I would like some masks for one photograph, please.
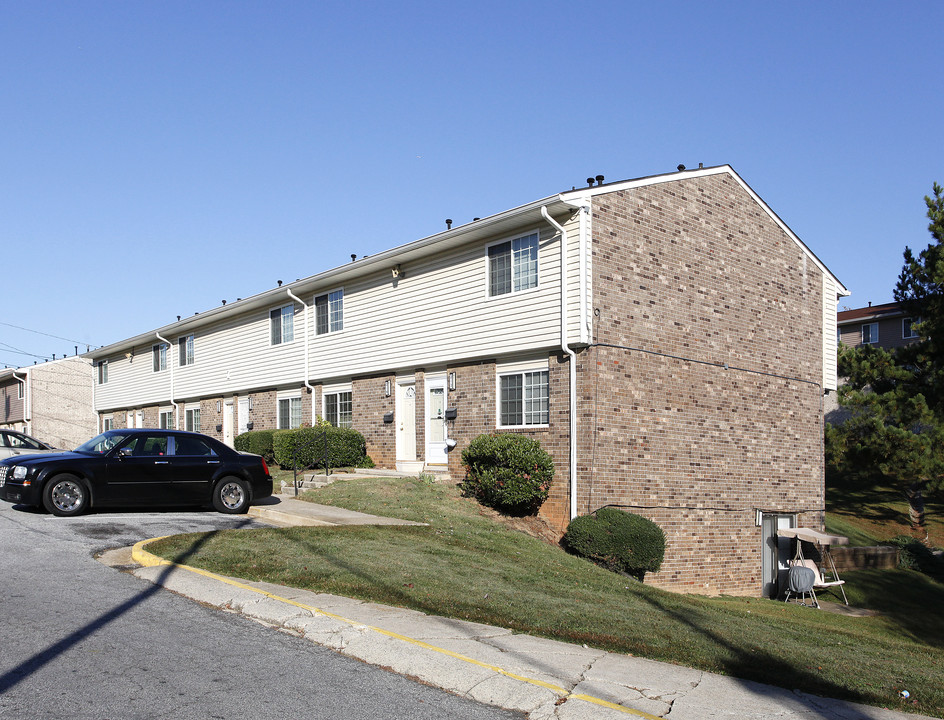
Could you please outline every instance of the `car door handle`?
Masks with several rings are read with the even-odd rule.
[[[170,462],[165,460],[166,461],[155,461],[155,464],[167,464]]]
[[[217,460],[211,460],[207,461],[207,464],[219,464],[219,461]]]

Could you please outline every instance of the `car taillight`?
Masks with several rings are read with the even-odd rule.
[[[264,458],[262,458],[262,463],[265,475],[267,476],[271,474],[270,473],[266,462]]]

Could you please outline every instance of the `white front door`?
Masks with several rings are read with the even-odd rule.
[[[777,536],[777,530],[795,527],[795,516],[786,514],[763,513],[762,518],[762,532],[763,538],[762,563],[763,597],[778,598],[786,588],[786,577],[791,557],[791,539]]]
[[[415,406],[415,381],[409,381],[398,381],[396,385],[396,455],[398,464],[402,462],[416,463],[416,429]]]
[[[446,403],[446,376],[442,375],[426,376],[426,464],[441,465],[447,464],[446,443],[447,438],[445,417]]]
[[[223,423],[223,442],[232,448],[234,444],[234,404],[232,398],[224,402]]]
[[[143,410],[137,410],[136,413],[135,428],[144,428],[144,414]]]
[[[238,434],[240,435],[248,431],[249,415],[249,397],[240,397],[238,403]]]
[[[128,411],[126,414],[126,428],[130,429],[135,427],[134,422],[134,415],[133,411]]]

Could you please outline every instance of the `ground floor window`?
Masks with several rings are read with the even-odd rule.
[[[102,431],[104,432],[113,429],[113,416],[109,415],[102,418]]]
[[[302,403],[300,396],[278,398],[278,429],[291,429],[300,427],[302,416]]]
[[[327,389],[323,391],[323,418],[333,426],[344,428],[351,428],[353,424],[352,409],[352,389],[346,389]]]
[[[201,423],[200,410],[199,406],[195,406],[186,409],[185,414],[185,429],[188,431],[197,432],[201,432]]]
[[[159,427],[162,429],[175,429],[174,413],[173,409],[161,409],[159,412]]]
[[[498,390],[499,398],[499,427],[523,427],[549,424],[549,371],[542,369],[502,372],[499,376]]]

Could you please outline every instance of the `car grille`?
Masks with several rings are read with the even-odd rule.
[[[3,487],[5,484],[8,471],[8,466],[0,466],[0,487]]]

